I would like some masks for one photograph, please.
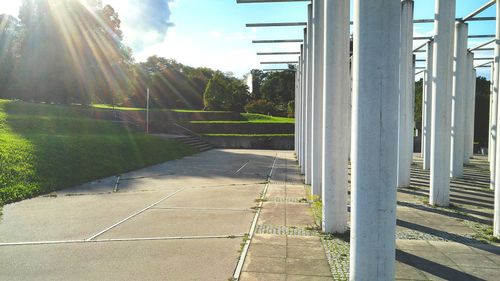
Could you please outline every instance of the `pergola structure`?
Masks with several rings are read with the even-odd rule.
[[[296,75],[296,122],[295,151],[307,184],[311,184],[312,194],[321,196],[323,204],[323,218],[322,227],[325,232],[340,233],[347,231],[348,219],[348,165],[351,160],[351,241],[350,280],[394,280],[397,187],[410,186],[410,168],[413,157],[415,74],[424,75],[423,96],[422,145],[423,169],[430,169],[430,186],[429,201],[431,205],[447,207],[450,201],[450,179],[463,177],[463,168],[473,155],[475,95],[476,67],[491,67],[493,84],[491,97],[489,157],[491,170],[491,188],[495,190],[494,235],[500,239],[500,159],[500,148],[497,148],[496,129],[500,116],[498,101],[500,78],[500,0],[491,0],[463,18],[456,18],[456,0],[435,0],[435,19],[414,19],[414,0],[354,0],[354,19],[350,21],[350,0],[312,0],[308,7],[308,19],[306,23],[256,23],[247,25],[255,27],[305,26],[303,39],[288,40],[255,40],[254,43],[302,42]],[[468,21],[496,21],[496,35],[469,35]],[[434,23],[434,36],[414,37],[414,24]],[[236,0],[240,3],[293,2],[307,0]],[[480,13],[496,4],[496,17],[477,17]],[[485,43],[469,48],[469,38],[485,38]],[[493,51],[494,57],[475,57],[476,52]],[[353,28],[352,58],[350,58],[350,24]],[[427,40],[414,50],[412,40]],[[416,59],[414,54],[425,53],[425,59]]]

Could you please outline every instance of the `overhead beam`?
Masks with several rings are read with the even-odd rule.
[[[260,43],[303,43],[303,40],[301,39],[282,39],[278,40],[254,40],[251,42],[257,44]]]
[[[461,21],[465,22],[473,19],[474,17],[482,12],[492,6],[496,3],[496,0],[491,0],[479,8],[468,15],[464,17],[463,17]]]
[[[273,72],[286,71],[290,71],[294,72],[297,70],[295,69],[262,69],[262,71],[269,72]]]
[[[267,62],[260,62],[260,64],[296,64],[299,62],[297,61],[271,61]]]
[[[246,24],[246,27],[282,27],[301,26],[305,26],[308,24],[305,22],[277,22],[275,23],[250,23]]]
[[[237,0],[237,4],[241,4],[258,3],[278,3],[295,2],[307,2],[311,0]]]
[[[259,56],[266,55],[299,55],[302,53],[298,52],[260,52],[256,54]]]
[[[495,39],[492,39],[477,46],[472,48],[469,48],[469,52],[470,50],[471,52],[481,48],[496,41]]]
[[[485,67],[490,64],[493,63],[493,60],[489,61],[478,65],[476,66],[474,66],[474,68],[478,68]]]
[[[473,18],[467,20],[469,21],[495,21],[496,19],[496,17],[475,17]],[[418,19],[414,20],[414,23],[434,23],[435,20],[433,19]],[[454,20],[458,21],[462,21],[464,19],[460,18],[457,18]]]

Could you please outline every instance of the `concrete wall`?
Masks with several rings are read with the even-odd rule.
[[[204,140],[211,143],[217,147],[222,148],[247,149],[266,149],[289,150],[294,150],[294,136],[284,137],[264,137],[242,136],[236,136],[232,137],[226,136],[228,137],[203,137]]]
[[[181,123],[181,125],[191,130],[200,134],[215,134],[219,133],[230,134],[293,134],[295,128],[294,124],[290,124],[272,123],[268,124],[264,123],[261,124],[257,123]]]

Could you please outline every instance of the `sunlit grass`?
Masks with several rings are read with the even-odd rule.
[[[242,115],[243,119],[251,123],[292,123],[296,122],[294,118],[280,117],[265,115],[259,114],[245,113],[240,114]]]
[[[73,107],[52,106],[0,100],[0,205],[47,193],[89,181],[137,169],[146,166],[186,156],[195,153],[193,149],[178,142],[145,135],[127,127],[111,122],[95,120],[81,116]]]
[[[108,105],[109,104],[93,104],[92,107],[100,109],[110,109],[126,111],[146,111],[146,108],[125,107]],[[223,113],[228,111],[207,111],[201,110],[181,109],[164,109],[150,108],[150,111],[169,111],[183,113],[204,113],[208,112],[215,113]]]

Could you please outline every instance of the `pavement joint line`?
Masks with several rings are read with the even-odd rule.
[[[133,214],[118,222],[96,234],[87,239],[86,240],[86,241],[90,241],[121,224],[134,217],[157,205],[170,198],[182,191],[186,188],[182,188],[163,198],[155,203]]]
[[[114,186],[113,193],[119,192],[118,191],[118,187],[121,177],[121,175],[118,175]]]
[[[174,210],[184,210],[203,211],[236,211],[247,212],[251,212],[255,211],[253,209],[237,208],[202,208],[182,207],[154,207],[150,209],[155,209]]]
[[[94,240],[72,240],[50,241],[19,242],[5,243],[0,243],[0,247],[25,246],[50,245],[65,244],[79,244],[94,243],[117,242],[123,242],[146,241],[154,241],[177,240],[216,239],[231,239],[244,237],[246,235],[240,234],[234,235],[220,235],[198,236],[176,236],[154,237],[123,238],[98,239]]]
[[[257,211],[254,216],[250,230],[248,235],[248,239],[246,240],[242,250],[241,255],[238,262],[233,275],[233,280],[239,281],[242,272],[244,263],[249,250],[249,247],[255,231],[257,224],[257,222],[261,212],[263,204],[263,200],[266,196],[267,191],[270,184],[271,179],[275,165],[277,160],[278,154],[276,154],[272,165],[269,173],[267,177],[267,182],[260,198],[258,206]]]
[[[236,175],[237,174],[245,168],[250,162],[250,160],[248,160],[245,164],[238,169],[234,174]]]

